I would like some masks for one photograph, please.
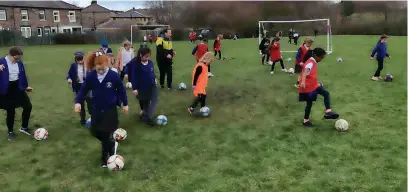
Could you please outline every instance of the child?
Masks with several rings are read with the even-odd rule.
[[[72,89],[77,95],[86,77],[87,71],[87,70],[84,65],[84,58],[83,53],[76,52],[75,61],[75,62],[71,64],[69,71],[68,70],[67,82],[72,85]],[[80,113],[80,124],[85,126],[86,122],[86,116],[85,107],[82,107]],[[86,97],[85,101],[86,101],[89,115],[91,115],[91,107],[90,98]],[[84,101],[82,101],[81,106],[84,106]]]
[[[203,39],[201,43],[194,47],[193,52],[192,50],[192,55],[196,57],[196,61],[198,62],[201,57],[207,52],[209,51],[208,48],[208,41],[207,39]]]
[[[293,38],[295,46],[296,45],[298,44],[299,35],[300,34],[296,31],[293,32]]]
[[[8,140],[13,140],[15,137],[14,131],[15,109],[21,107],[23,108],[22,117],[22,123],[19,131],[28,135],[31,135],[31,129],[28,128],[32,107],[31,101],[26,92],[32,92],[33,88],[29,87],[26,74],[24,65],[21,60],[21,56],[23,55],[21,48],[17,47],[11,47],[9,50],[8,55],[0,59],[0,109],[5,109],[7,114],[6,118],[6,122],[8,129]]]
[[[112,136],[113,132],[118,128],[118,114],[116,106],[119,97],[123,104],[122,108],[124,113],[127,114],[128,110],[128,102],[125,89],[119,76],[113,71],[109,69],[109,57],[101,52],[102,51],[98,50],[90,53],[87,58],[86,65],[86,69],[93,69],[87,75],[85,80],[79,92],[76,97],[75,111],[80,112],[82,107],[81,102],[82,103],[86,94],[91,89],[93,94],[92,101],[92,115],[91,132],[97,139],[101,141],[102,146],[101,167],[105,169],[108,157],[114,155],[115,151],[115,142]]]
[[[205,107],[206,103],[206,89],[208,82],[208,67],[210,64],[214,59],[214,54],[211,52],[207,52],[201,57],[199,61],[194,68],[192,75],[192,83],[193,93],[195,98],[192,104],[192,105],[189,106],[188,110],[190,114],[193,114],[194,110],[198,103],[201,103],[201,107]]]
[[[370,58],[372,61],[375,54],[378,63],[378,67],[374,75],[371,79],[375,81],[377,81],[382,78],[380,75],[381,72],[383,68],[384,58],[388,57],[389,59],[391,58],[387,52],[387,47],[386,43],[387,39],[387,35],[382,35],[380,38],[380,40],[375,47],[372,52]]]
[[[296,55],[295,66],[295,73],[301,73],[303,64],[303,62],[309,59],[309,58],[313,56],[308,54],[310,54],[311,47],[314,41],[312,39],[308,38],[307,37],[304,41],[304,42],[299,48]],[[299,86],[299,80],[294,85],[297,89]]]
[[[329,92],[324,89],[317,81],[317,71],[318,63],[323,60],[326,54],[325,50],[321,48],[315,48],[313,52],[313,57],[312,57],[306,61],[304,66],[300,75],[300,86],[298,90],[299,92],[299,102],[306,102],[305,114],[304,116],[303,125],[307,127],[313,126],[309,119],[312,106],[314,101],[316,101],[318,93],[324,97],[324,104],[326,108],[324,119],[336,119],[340,116],[331,110]]]
[[[276,37],[271,41],[270,46],[270,57],[271,57],[269,62],[272,64],[271,69],[271,74],[274,74],[274,71],[275,63],[279,61],[283,72],[286,72],[285,66],[284,66],[282,58],[280,48],[280,44],[279,42],[280,38],[278,37]]]
[[[108,42],[107,40],[103,40],[101,44],[101,48],[100,49],[103,53],[104,54],[111,55],[113,54],[112,49],[108,46]]]
[[[120,48],[116,59],[116,67],[120,73],[120,77],[123,82],[124,77],[127,72],[127,68],[126,66],[128,62],[134,58],[134,50],[130,47],[132,46],[131,42],[127,41],[126,40],[123,44],[123,47]]]
[[[221,35],[218,35],[214,42],[213,47],[215,54],[214,56],[217,56],[218,53],[218,58],[220,61],[222,56],[221,53],[221,36],[223,35],[219,34]]]
[[[259,45],[259,49],[261,57],[262,57],[261,64],[263,65],[267,64],[267,63],[269,60],[270,55],[269,54],[268,48],[270,44],[270,41],[269,36],[265,35],[261,41]]]
[[[151,56],[151,50],[146,47],[140,48],[137,54],[137,57],[130,62],[129,65],[133,71],[129,72],[132,73],[131,78],[133,93],[139,99],[139,103],[141,108],[141,115],[140,119],[144,121],[150,125],[155,125],[153,118],[154,112],[157,104],[158,98],[158,93],[156,83],[156,76],[154,72],[154,66],[152,61],[150,60]]]

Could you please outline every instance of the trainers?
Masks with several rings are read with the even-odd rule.
[[[14,132],[9,132],[8,135],[8,139],[9,141],[14,140],[15,136]]]
[[[297,84],[292,85],[296,88],[299,88],[299,85]]]
[[[101,166],[101,168],[107,168],[107,164],[106,163],[102,163]]]
[[[377,78],[381,80],[384,78],[380,76]]]
[[[141,110],[139,114],[140,115],[144,114],[143,113],[143,110]]]
[[[287,72],[287,70],[285,69],[281,69],[282,72]]]
[[[188,111],[190,114],[193,114],[194,110],[194,108],[190,107],[189,106]]]
[[[80,125],[84,126],[85,124],[86,126],[86,121],[85,120],[81,120],[80,123]]]
[[[307,122],[303,122],[303,126],[306,127],[311,127],[314,125],[309,121],[305,121]]]
[[[31,135],[31,130],[27,128],[20,127],[19,131],[22,133],[24,133],[28,135]]]
[[[338,114],[334,112],[330,111],[331,112],[326,112],[324,116],[324,119],[338,119],[339,118],[339,114]]]
[[[156,125],[155,121],[154,121],[151,119],[146,119],[145,122],[149,125],[153,126]]]
[[[208,77],[213,77],[214,75],[210,72],[208,72]]]
[[[379,79],[378,77],[372,77],[371,80],[376,81],[380,80]]]
[[[269,73],[273,75],[275,73],[272,71]]]
[[[163,89],[164,89],[164,85],[159,86]]]

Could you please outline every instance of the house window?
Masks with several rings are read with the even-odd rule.
[[[45,21],[46,19],[45,10],[40,10],[39,13],[39,17],[40,21]]]
[[[63,33],[70,34],[72,33],[72,30],[69,28],[65,29],[63,29]]]
[[[7,20],[6,10],[0,10],[0,20]]]
[[[50,33],[50,28],[48,27],[44,27],[44,35],[49,35]]]
[[[37,29],[37,35],[38,37],[42,37],[43,33],[42,35],[42,29],[43,28],[39,27]]]
[[[21,27],[20,30],[21,28],[21,33],[23,37],[28,38],[32,37],[31,36],[31,27]]]
[[[60,22],[60,16],[59,11],[53,11],[53,18],[54,22]]]
[[[28,14],[28,10],[22,9],[21,12],[21,20],[24,21],[28,21],[29,19]]]
[[[75,11],[69,11],[68,15],[69,19],[69,22],[76,22],[76,20]]]
[[[51,29],[51,33],[54,34],[58,33],[57,32],[57,27],[52,27]]]

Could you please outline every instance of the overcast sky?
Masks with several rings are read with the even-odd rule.
[[[97,0],[98,4],[112,10],[116,10],[125,11],[130,9],[134,7],[137,8],[143,8],[144,2],[145,1],[131,0]],[[92,0],[64,0],[64,1],[69,3],[74,4],[80,7],[86,7],[90,5],[91,1]]]

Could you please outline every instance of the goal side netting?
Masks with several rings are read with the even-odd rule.
[[[264,36],[275,37],[278,32],[281,32],[280,35],[281,52],[297,52],[297,50],[306,38],[312,38],[314,41],[313,47],[320,47],[325,49],[328,54],[333,53],[332,42],[332,37],[331,30],[330,19],[315,19],[311,20],[303,20],[281,21],[259,21],[258,26],[259,30],[258,43],[259,44]],[[294,33],[297,33],[299,37],[298,38],[297,46],[294,45],[293,38],[290,43],[289,38],[290,34],[292,34],[292,38]],[[315,37],[315,32],[318,34]]]

